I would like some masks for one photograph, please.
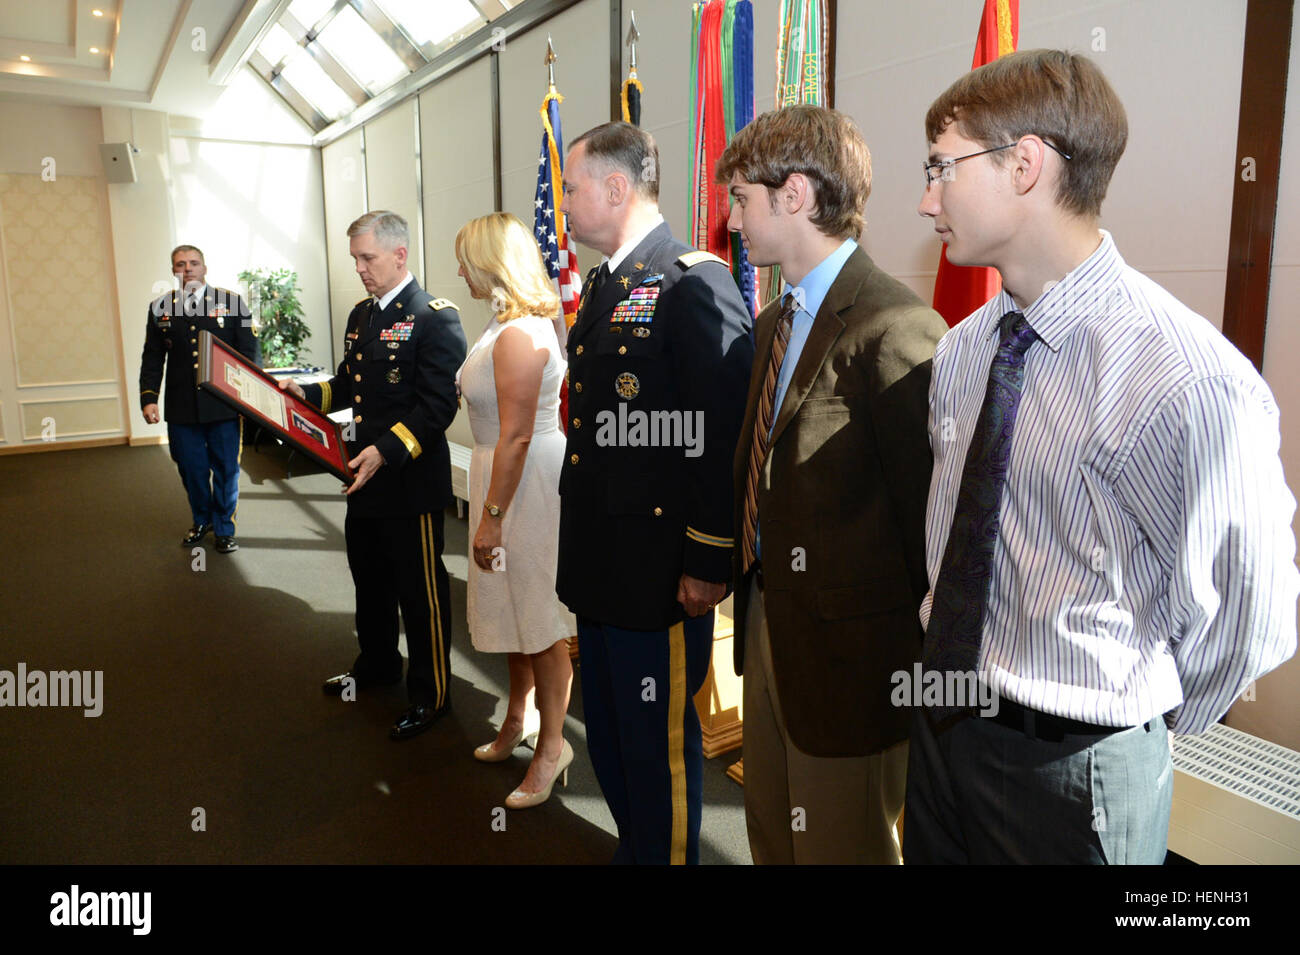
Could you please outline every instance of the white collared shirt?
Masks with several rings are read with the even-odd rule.
[[[1252,681],[1296,652],[1296,595],[1300,587],[1291,522],[1296,505],[1279,460],[1278,406],[1256,369],[1212,325],[1125,262],[1104,230],[1098,250],[1026,308],[1019,309],[1005,290],[945,335],[933,360],[929,425],[934,467],[927,512],[927,562],[931,588],[919,612],[925,626],[951,526],[967,452],[982,407],[1003,313],[1020,310],[1041,340],[1029,348],[1002,500],[979,661],[980,672],[1003,697],[1043,712],[1109,726],[1135,726],[1174,709],[1174,732],[1200,734],[1221,717]]]
[[[379,311],[383,311],[397,296],[404,287],[412,281],[413,275],[408,271],[405,278],[395,286],[381,298],[375,299]]]
[[[616,250],[612,256],[607,257],[605,261],[611,275],[618,269],[624,259],[654,230],[664,223],[665,219],[662,214],[656,214],[653,222],[641,232]]]

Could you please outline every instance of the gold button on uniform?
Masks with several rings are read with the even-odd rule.
[[[655,507],[653,511],[655,516],[662,516],[662,507]]]
[[[360,353],[356,353],[354,357],[357,361],[362,359],[362,354]]]
[[[580,428],[581,424],[581,420],[578,418],[572,418],[572,426],[576,429]]]
[[[582,382],[578,382],[573,385],[575,392],[582,393]]]
[[[358,382],[362,380],[360,374],[355,374],[354,376],[354,380]]]
[[[362,415],[358,414],[354,414],[354,419],[356,422],[360,422],[364,419],[362,419]]]
[[[626,346],[620,346],[617,352],[621,355],[625,355],[627,352]]]
[[[584,350],[584,346],[580,345],[576,347],[576,355],[582,355]]]
[[[575,453],[571,455],[570,462],[575,465],[579,462],[579,455]]]
[[[392,354],[389,355],[389,360],[391,361],[395,361],[396,359],[396,355]]]
[[[360,395],[355,395],[354,398],[354,402],[358,403],[362,400]]]

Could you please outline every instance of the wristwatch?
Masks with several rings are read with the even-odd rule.
[[[495,518],[501,516],[502,512],[502,508],[494,504],[485,503],[484,507],[490,515]]]

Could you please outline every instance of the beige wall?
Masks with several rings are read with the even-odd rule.
[[[99,109],[0,102],[0,127],[6,131],[0,142],[0,447],[10,448],[53,440],[59,442],[122,436],[125,424],[123,368],[118,340],[113,251],[110,235],[108,201],[97,145],[103,140]]]
[[[458,72],[420,94],[422,175],[427,287],[431,293],[457,303],[468,346],[474,343],[492,314],[486,302],[474,300],[457,272],[459,266],[454,253],[454,237],[464,221],[493,211],[494,193],[491,116],[490,62],[485,58]],[[447,432],[447,439],[466,446],[474,445],[466,414],[463,408]],[[446,117],[455,115],[458,120],[454,126],[448,124]]]
[[[137,183],[108,184],[113,247],[116,266],[119,332],[125,367],[127,432],[133,442],[161,439],[166,433],[165,423],[146,424],[139,412],[139,369],[144,340],[148,304],[159,291],[175,284],[169,268],[169,252],[176,244],[173,206],[169,193],[170,174],[167,117],[161,113],[106,106],[102,111],[105,141],[134,143],[140,151],[134,156]]]
[[[366,179],[362,147],[363,129],[357,129],[321,149],[324,184],[323,192],[328,274],[331,308],[332,341],[336,360],[340,357],[338,347],[345,335],[347,319],[354,304],[365,296],[365,290],[355,272],[355,264],[349,255],[349,241],[346,232],[350,224],[366,211]]]
[[[407,220],[410,232],[410,244],[408,248],[408,268],[422,286],[424,255],[421,234],[421,203],[417,180],[419,161],[416,134],[418,104],[416,98],[409,98],[365,125],[364,140],[368,211],[385,209],[396,212]]]

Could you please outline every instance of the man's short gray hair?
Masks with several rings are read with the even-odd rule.
[[[400,246],[409,248],[409,232],[406,220],[396,213],[386,210],[375,210],[364,214],[353,222],[347,230],[347,236],[352,237],[368,233],[373,234],[377,242],[385,249],[392,250]]]

